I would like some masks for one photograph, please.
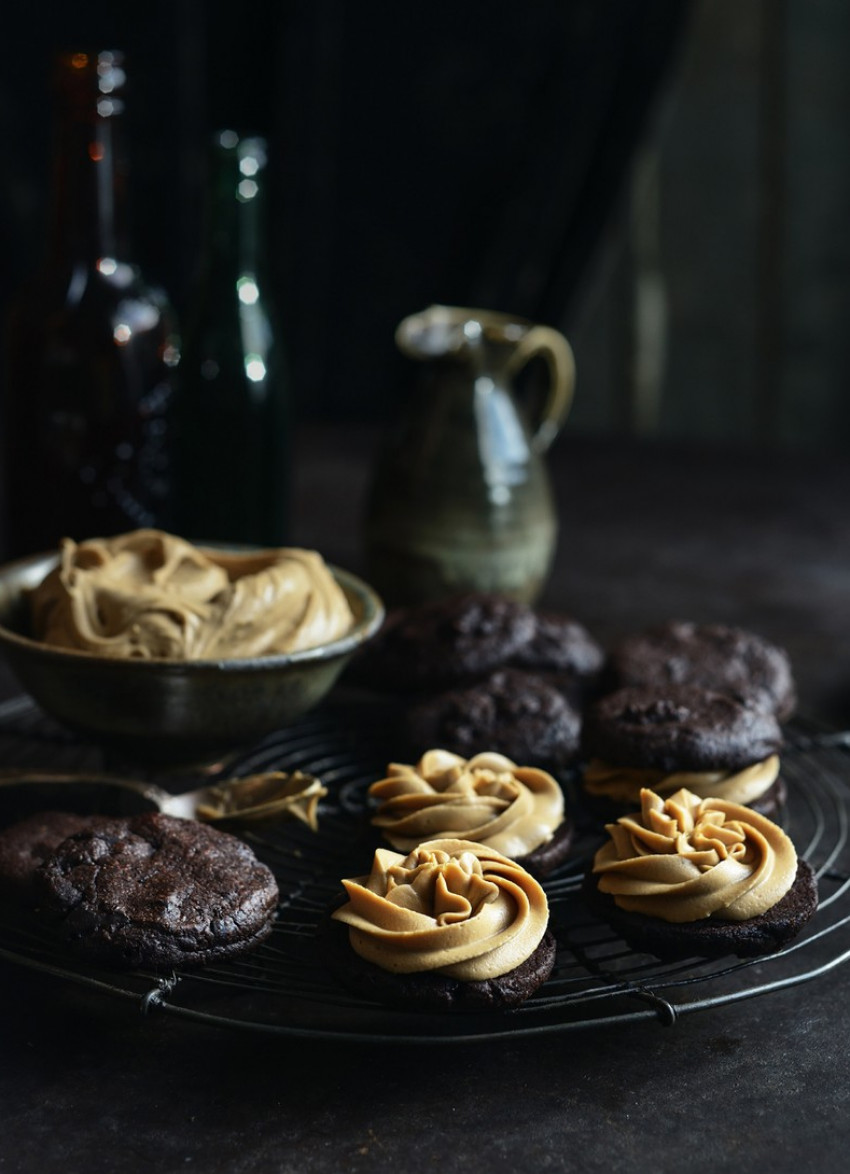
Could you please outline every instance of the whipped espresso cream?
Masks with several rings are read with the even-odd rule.
[[[349,926],[350,945],[358,955],[387,971],[398,973],[436,972],[468,982],[500,977],[518,967],[535,951],[546,933],[549,913],[546,896],[540,884],[516,863],[494,850],[466,840],[439,839],[421,844],[407,856],[384,849],[377,849],[369,875],[342,881],[349,901],[331,916]]]
[[[523,857],[550,840],[564,819],[564,798],[560,785],[549,773],[535,768],[520,767],[501,754],[486,751],[467,760],[444,749],[431,749],[414,765],[391,763],[387,769],[387,777],[371,785],[368,792],[378,805],[372,824],[381,829],[388,842],[400,851],[410,851],[421,842],[439,837],[456,837],[481,843],[511,857]]]
[[[112,538],[75,542],[66,538],[60,545],[59,563],[30,595],[34,637],[48,644],[114,658],[161,658],[181,660],[255,657],[308,649],[344,636],[354,621],[347,599],[318,552],[293,547],[234,554],[199,548],[173,535],[156,530],[140,530]]]
[[[748,920],[771,909],[791,888],[797,873],[797,854],[784,830],[749,808],[714,798],[703,799],[684,788],[666,799],[645,788],[640,796],[641,810],[606,826],[610,839],[596,854],[593,865],[600,891],[611,895],[620,908],[677,923],[691,922],[710,917],[732,921]]]
[[[642,789],[648,788],[664,798],[684,788],[703,798],[712,797],[743,805],[751,804],[763,796],[776,781],[779,774],[780,762],[778,755],[772,755],[739,771],[679,771],[668,773],[650,768],[635,768],[610,765],[599,758],[591,760],[583,772],[583,787],[590,796],[638,806]]]

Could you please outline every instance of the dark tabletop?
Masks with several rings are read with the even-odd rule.
[[[20,1171],[377,1171],[389,1169],[639,1171],[750,1169],[844,1171],[850,1134],[846,1108],[849,1091],[850,967],[840,964],[813,981],[684,1016],[668,1028],[655,1020],[524,1038],[446,1046],[334,1044],[249,1033],[182,1021],[155,1009],[143,1016],[135,1006],[8,963],[0,965],[0,1171]],[[792,656],[804,713],[850,727],[850,468],[836,457],[679,449],[612,442],[579,442],[566,436],[550,454],[561,519],[560,551],[542,603],[577,615],[604,644],[635,627],[672,617],[740,623],[784,645]],[[360,569],[359,516],[375,436],[370,430],[334,432],[305,429],[297,449],[294,542],[319,548],[335,564]]]

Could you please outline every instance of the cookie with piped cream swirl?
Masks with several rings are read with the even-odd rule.
[[[716,798],[701,798],[684,788],[665,799],[648,789],[642,790],[640,809],[606,826],[609,838],[596,853],[582,889],[591,908],[611,925],[632,947],[665,957],[738,955],[755,956],[779,950],[795,937],[817,909],[817,884],[811,865],[798,857],[792,841],[780,827],[751,809]]]
[[[426,752],[416,764],[390,763],[385,777],[370,785],[369,794],[376,806],[372,822],[396,851],[411,852],[420,842],[447,837],[470,840],[502,852],[538,877],[546,875],[566,858],[572,842],[572,823],[566,815],[563,790],[550,773],[533,767],[519,766],[501,753],[482,751],[467,759],[439,747]]]
[[[470,1010],[503,1009],[521,1004],[552,973],[557,946],[549,927],[548,902],[543,888],[525,869],[495,850],[463,839],[437,839],[422,844],[406,855],[378,848],[368,874],[342,881],[346,896],[332,911],[319,931],[325,958],[340,981],[368,998],[423,1010]]]

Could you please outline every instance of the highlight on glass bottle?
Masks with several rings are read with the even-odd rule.
[[[175,374],[181,356],[175,314],[164,292],[145,283],[129,242],[127,198],[130,182],[125,153],[123,118],[127,77],[123,55],[116,51],[63,53],[56,61],[54,81],[54,138],[50,217],[43,263],[11,305],[5,337],[6,394],[4,403],[5,553],[14,556],[54,547],[63,536],[81,538],[170,523],[172,489],[171,452]]]
[[[272,546],[284,544],[287,536],[288,458],[288,383],[281,329],[275,313],[266,210],[268,149],[265,139],[226,130],[215,133],[210,151],[210,178],[201,266],[187,319],[184,351],[178,456],[178,520],[180,532],[197,540]]]

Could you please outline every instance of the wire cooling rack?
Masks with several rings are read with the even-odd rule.
[[[387,756],[380,743],[389,717],[370,706],[335,704],[268,739],[221,770],[228,775],[271,769],[303,769],[320,776],[330,792],[321,805],[319,833],[293,822],[240,832],[277,876],[282,896],[272,936],[249,955],[193,972],[114,972],[82,964],[35,921],[0,918],[0,958],[135,1003],[140,1010],[273,1035],[355,1042],[443,1044],[570,1031],[649,1019],[671,1026],[687,1013],[709,1009],[821,978],[850,959],[850,735],[799,725],[790,730],[782,768],[790,792],[783,822],[819,879],[820,905],[816,917],[793,944],[768,958],[667,961],[631,951],[607,926],[587,913],[580,896],[581,878],[600,840],[598,829],[580,822],[570,860],[545,884],[559,950],[553,975],[525,1004],[508,1012],[441,1015],[392,1010],[358,997],[341,988],[323,966],[316,942],[316,928],[340,888],[340,878],[368,871],[375,842],[366,804],[367,784],[383,774]],[[57,728],[24,697],[0,705],[0,766],[86,770],[103,769],[97,751]],[[116,795],[105,785],[85,791],[86,809],[116,810]],[[32,802],[56,806],[55,797],[27,793]],[[572,779],[563,779],[569,797],[574,794]]]

